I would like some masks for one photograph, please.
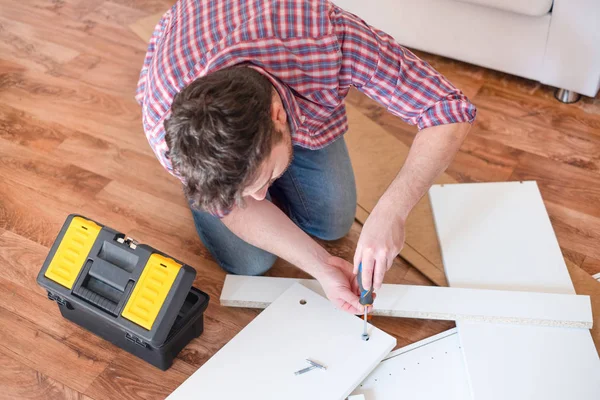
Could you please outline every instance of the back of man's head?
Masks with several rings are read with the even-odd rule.
[[[260,166],[269,155],[274,144],[281,140],[281,135],[276,131],[271,116],[273,86],[266,77],[251,68],[239,66],[211,73],[194,81],[175,96],[171,109],[171,116],[165,123],[166,141],[169,148],[168,156],[175,170],[185,181],[184,191],[195,207],[218,214],[242,203],[243,188],[255,178]]]

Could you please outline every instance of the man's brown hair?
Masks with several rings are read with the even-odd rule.
[[[169,148],[168,156],[175,170],[185,181],[184,190],[194,207],[218,214],[242,204],[242,192],[256,177],[259,167],[271,152],[272,148],[282,137],[275,129],[271,116],[272,95],[274,88],[268,79],[258,72],[248,67],[238,66],[214,72],[197,79],[176,95],[171,107],[171,117],[165,121],[166,142]]]

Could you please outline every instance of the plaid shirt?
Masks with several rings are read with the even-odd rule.
[[[293,144],[311,149],[323,148],[344,134],[348,128],[344,99],[352,85],[387,108],[391,113],[421,129],[441,124],[474,121],[476,109],[463,94],[428,64],[400,45],[389,35],[368,25],[358,17],[324,0],[180,0],[160,20],[150,41],[138,85],[136,99],[142,107],[144,129],[150,144],[161,164],[170,172],[176,175],[166,154],[167,149],[163,123],[168,118],[173,97],[192,81],[209,73],[238,64],[247,64],[266,76],[278,91],[284,103],[290,125]]]

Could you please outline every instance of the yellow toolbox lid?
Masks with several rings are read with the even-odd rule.
[[[132,293],[122,313],[123,317],[151,331],[154,322],[169,292],[182,265],[167,257],[156,253],[151,255],[139,279],[136,284]]]
[[[79,217],[74,217],[71,222],[50,264],[45,273],[47,278],[71,290],[73,285],[85,263],[87,257],[102,227],[92,221]]]

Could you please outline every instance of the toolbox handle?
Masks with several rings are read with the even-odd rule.
[[[98,258],[93,263],[89,271],[89,275],[123,292],[125,291],[127,285],[130,280],[130,273],[121,268],[102,259]]]

